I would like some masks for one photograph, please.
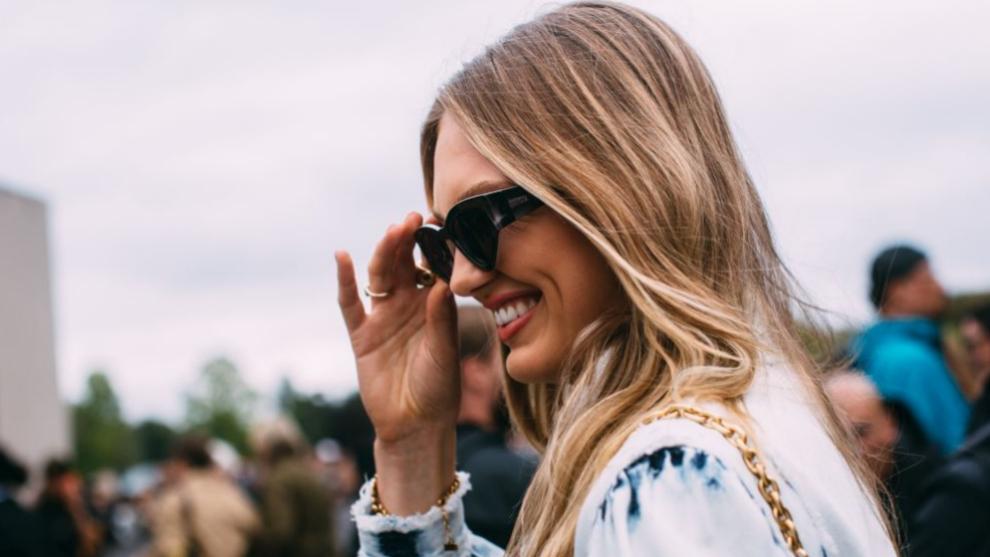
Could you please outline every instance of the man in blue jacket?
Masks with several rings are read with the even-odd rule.
[[[874,259],[871,269],[871,301],[878,311],[879,320],[867,329],[854,341],[853,348],[857,364],[874,382],[885,400],[900,412],[905,412],[919,425],[925,436],[946,455],[960,447],[964,437],[970,408],[947,364],[942,351],[939,328],[935,320],[947,307],[947,296],[935,277],[924,253],[910,246],[900,245],[885,249]]]

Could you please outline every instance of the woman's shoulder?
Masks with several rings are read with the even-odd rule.
[[[641,426],[629,437],[595,481],[583,505],[576,540],[579,555],[595,555],[597,547],[614,543],[620,539],[629,545],[651,547],[685,543],[685,548],[697,547],[701,540],[711,540],[728,550],[740,547],[752,548],[753,555],[788,555],[788,550],[738,450],[718,432],[684,418],[670,418]],[[678,547],[670,546],[671,554],[678,554]]]
[[[786,555],[780,530],[739,447],[719,432],[687,418],[669,418],[642,425],[630,435],[598,475],[581,507],[576,540],[580,555],[594,555],[586,549],[618,535],[666,545],[668,537],[696,544],[670,549],[669,554],[692,554],[691,547],[708,547],[713,540],[725,554],[744,555],[726,542],[754,548],[754,555]],[[895,555],[877,510],[811,409],[807,399],[786,374],[767,371],[756,380],[745,400],[749,436],[769,475],[778,484],[780,499],[793,518],[805,546],[814,554]],[[724,405],[714,403],[695,405],[732,423],[738,423]]]
[[[654,421],[639,427],[628,437],[598,476],[589,493],[589,500],[599,500],[609,491],[622,484],[627,471],[642,469],[649,471],[658,478],[668,468],[679,469],[687,463],[692,473],[703,475],[712,474],[716,468],[736,465],[737,451],[717,432],[688,419],[680,418],[668,418]],[[739,457],[738,464],[744,465]]]
[[[629,436],[599,475],[588,497],[595,498],[597,490],[599,497],[623,482],[622,477],[631,469],[647,469],[658,478],[668,467],[676,470],[688,464],[687,473],[703,476],[715,473],[719,469],[746,469],[737,449],[726,440],[719,432],[686,418],[671,417],[652,421],[639,427]]]

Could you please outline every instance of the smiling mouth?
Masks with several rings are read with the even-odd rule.
[[[499,308],[492,311],[497,325],[500,329],[510,324],[524,316],[539,302],[540,297],[537,295],[517,298],[508,302]]]

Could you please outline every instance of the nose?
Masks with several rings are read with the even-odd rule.
[[[453,268],[449,285],[452,292],[456,295],[464,297],[471,296],[475,290],[489,281],[493,275],[495,271],[485,271],[478,268],[457,249],[453,249],[454,257]]]

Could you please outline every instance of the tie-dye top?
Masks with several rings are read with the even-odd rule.
[[[785,557],[791,555],[771,514],[737,448],[714,431],[684,419],[668,419],[642,426],[627,440],[596,480],[583,504],[576,531],[575,555],[583,557],[616,556],[686,556]],[[759,373],[744,402],[754,424],[754,437],[773,477],[779,481],[783,501],[793,515],[803,546],[812,557],[845,556],[894,557],[896,553],[873,506],[812,412],[795,379],[785,370],[769,366]],[[444,551],[445,533],[439,507],[420,515],[405,517],[371,515],[367,484],[352,510],[358,526],[362,556],[468,556],[485,557],[502,555],[503,550],[470,533],[463,521],[462,495],[470,488],[468,476],[461,474],[462,488],[446,504],[457,551]],[[714,404],[699,404],[709,412],[727,416],[725,409]]]

